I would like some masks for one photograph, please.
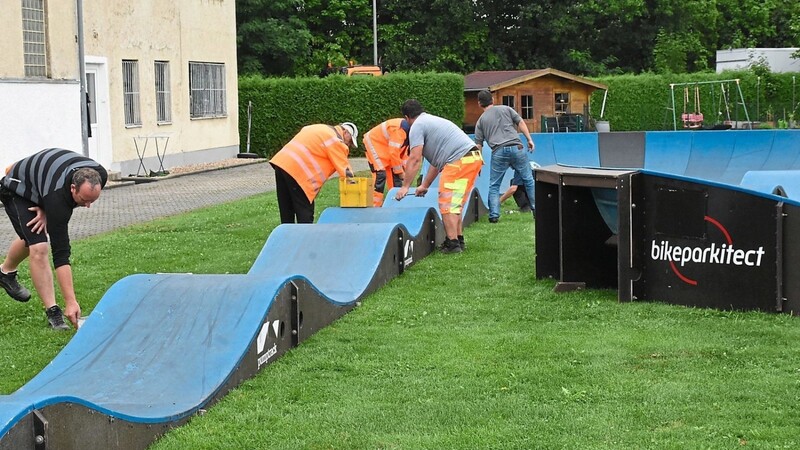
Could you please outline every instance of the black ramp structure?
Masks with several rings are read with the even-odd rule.
[[[800,264],[800,203],[791,199],[714,182],[643,170],[632,171],[549,166],[536,170],[538,212],[536,234],[537,251],[536,266],[538,278],[552,277],[558,280],[556,291],[587,287],[617,287],[620,301],[659,301],[680,305],[739,310],[754,310],[800,314],[800,283],[789,271]]]
[[[537,215],[535,232],[536,246],[536,273],[538,278],[549,277],[557,279],[556,291],[565,291],[587,287],[598,288],[617,288],[617,192],[624,189],[626,180],[623,176],[633,172],[622,170],[582,168],[557,165],[535,169]]]
[[[635,199],[640,213],[631,216],[631,239],[632,253],[641,256],[633,265],[641,275],[640,279],[631,281],[630,297],[639,300],[657,300],[677,304],[725,309],[797,312],[798,292],[787,272],[787,267],[797,267],[796,250],[789,244],[797,239],[800,230],[797,226],[798,203],[780,197],[735,189],[716,183],[643,171]]]

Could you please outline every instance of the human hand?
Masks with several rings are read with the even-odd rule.
[[[43,210],[37,206],[28,208],[28,210],[36,213],[36,216],[25,225],[29,226],[34,233],[41,234],[42,232],[46,232],[46,216]]]
[[[528,150],[529,152],[533,152],[535,149],[535,145],[533,141],[532,140],[528,140]]]
[[[81,308],[77,302],[70,302],[65,305],[64,315],[72,324],[77,331],[78,327],[78,322],[81,317]]]
[[[395,198],[397,201],[401,200],[407,195],[409,188],[407,187],[400,187],[396,193]]]
[[[420,186],[415,189],[415,196],[420,197],[424,197],[428,190],[428,189],[429,188]]]

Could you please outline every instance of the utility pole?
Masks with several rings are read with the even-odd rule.
[[[81,124],[82,152],[84,156],[89,157],[88,138],[88,134],[89,120],[87,108],[87,97],[85,65],[84,33],[83,26],[83,7],[82,0],[76,0],[77,18],[77,32],[78,54],[78,61],[80,78],[80,104]]]
[[[374,36],[373,43],[373,48],[374,64],[378,66],[378,60],[377,37],[377,16],[376,1],[378,0],[373,0],[373,38]]]

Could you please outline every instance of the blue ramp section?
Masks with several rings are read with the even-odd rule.
[[[688,167],[694,133],[688,132],[666,131],[668,132],[647,132],[645,138],[645,161],[644,168],[652,171],[676,174],[684,174]]]
[[[49,448],[73,450],[92,448],[146,448],[161,434],[188,421],[198,410],[205,408],[278,357],[355,307],[364,297],[403,272],[405,267],[433,251],[437,233],[441,233],[441,220],[430,206],[394,209],[332,209],[319,224],[283,224],[274,229],[248,273],[231,275],[154,274],[129,276],[117,282],[105,294],[83,326],[61,352],[37,376],[11,395],[0,396],[0,449],[40,449],[34,436],[39,432]]]
[[[383,248],[396,234],[397,223],[360,223],[338,224],[284,224],[276,227],[270,235],[265,245],[248,273],[252,275],[266,275],[283,279],[302,277],[306,279],[332,301],[340,304],[353,302],[362,296],[366,291],[383,258]],[[346,268],[349,276],[342,276],[341,268]],[[376,251],[376,243],[380,244],[380,251]]]
[[[388,207],[386,208],[328,208],[323,211],[318,220],[319,224],[377,223],[395,223],[404,226],[410,234],[417,235],[421,233],[425,226],[429,225],[428,214],[436,214],[434,208],[428,207],[414,207],[396,208]],[[387,200],[397,202],[392,197]]]
[[[796,200],[800,200],[800,171],[796,170],[772,171],[765,171],[750,171],[745,174],[741,181],[740,186],[744,188],[756,191],[761,193],[772,194],[781,196]]]
[[[65,348],[35,378],[11,395],[0,397],[0,436],[4,435],[15,421],[32,410],[61,402],[78,404],[119,419],[148,423],[179,419],[191,414],[208,401],[231,374],[245,354],[248,344],[256,335],[279,285],[284,280],[248,278],[242,275],[173,275],[137,275],[124,278],[110,288],[84,325]]]
[[[751,168],[754,170],[758,169],[765,170],[800,170],[800,130],[783,130],[773,132],[772,145],[769,155],[762,167],[758,168]]]

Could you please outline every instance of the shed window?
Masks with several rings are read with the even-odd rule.
[[[503,97],[502,95],[502,105],[508,106],[512,108],[515,108],[515,96],[508,95],[504,95]]]
[[[570,97],[569,93],[561,92],[563,93],[555,93],[555,110],[556,114],[565,114],[570,112]]]
[[[534,115],[534,104],[532,95],[520,95],[521,103],[521,117],[525,120],[529,120],[533,119]]]

